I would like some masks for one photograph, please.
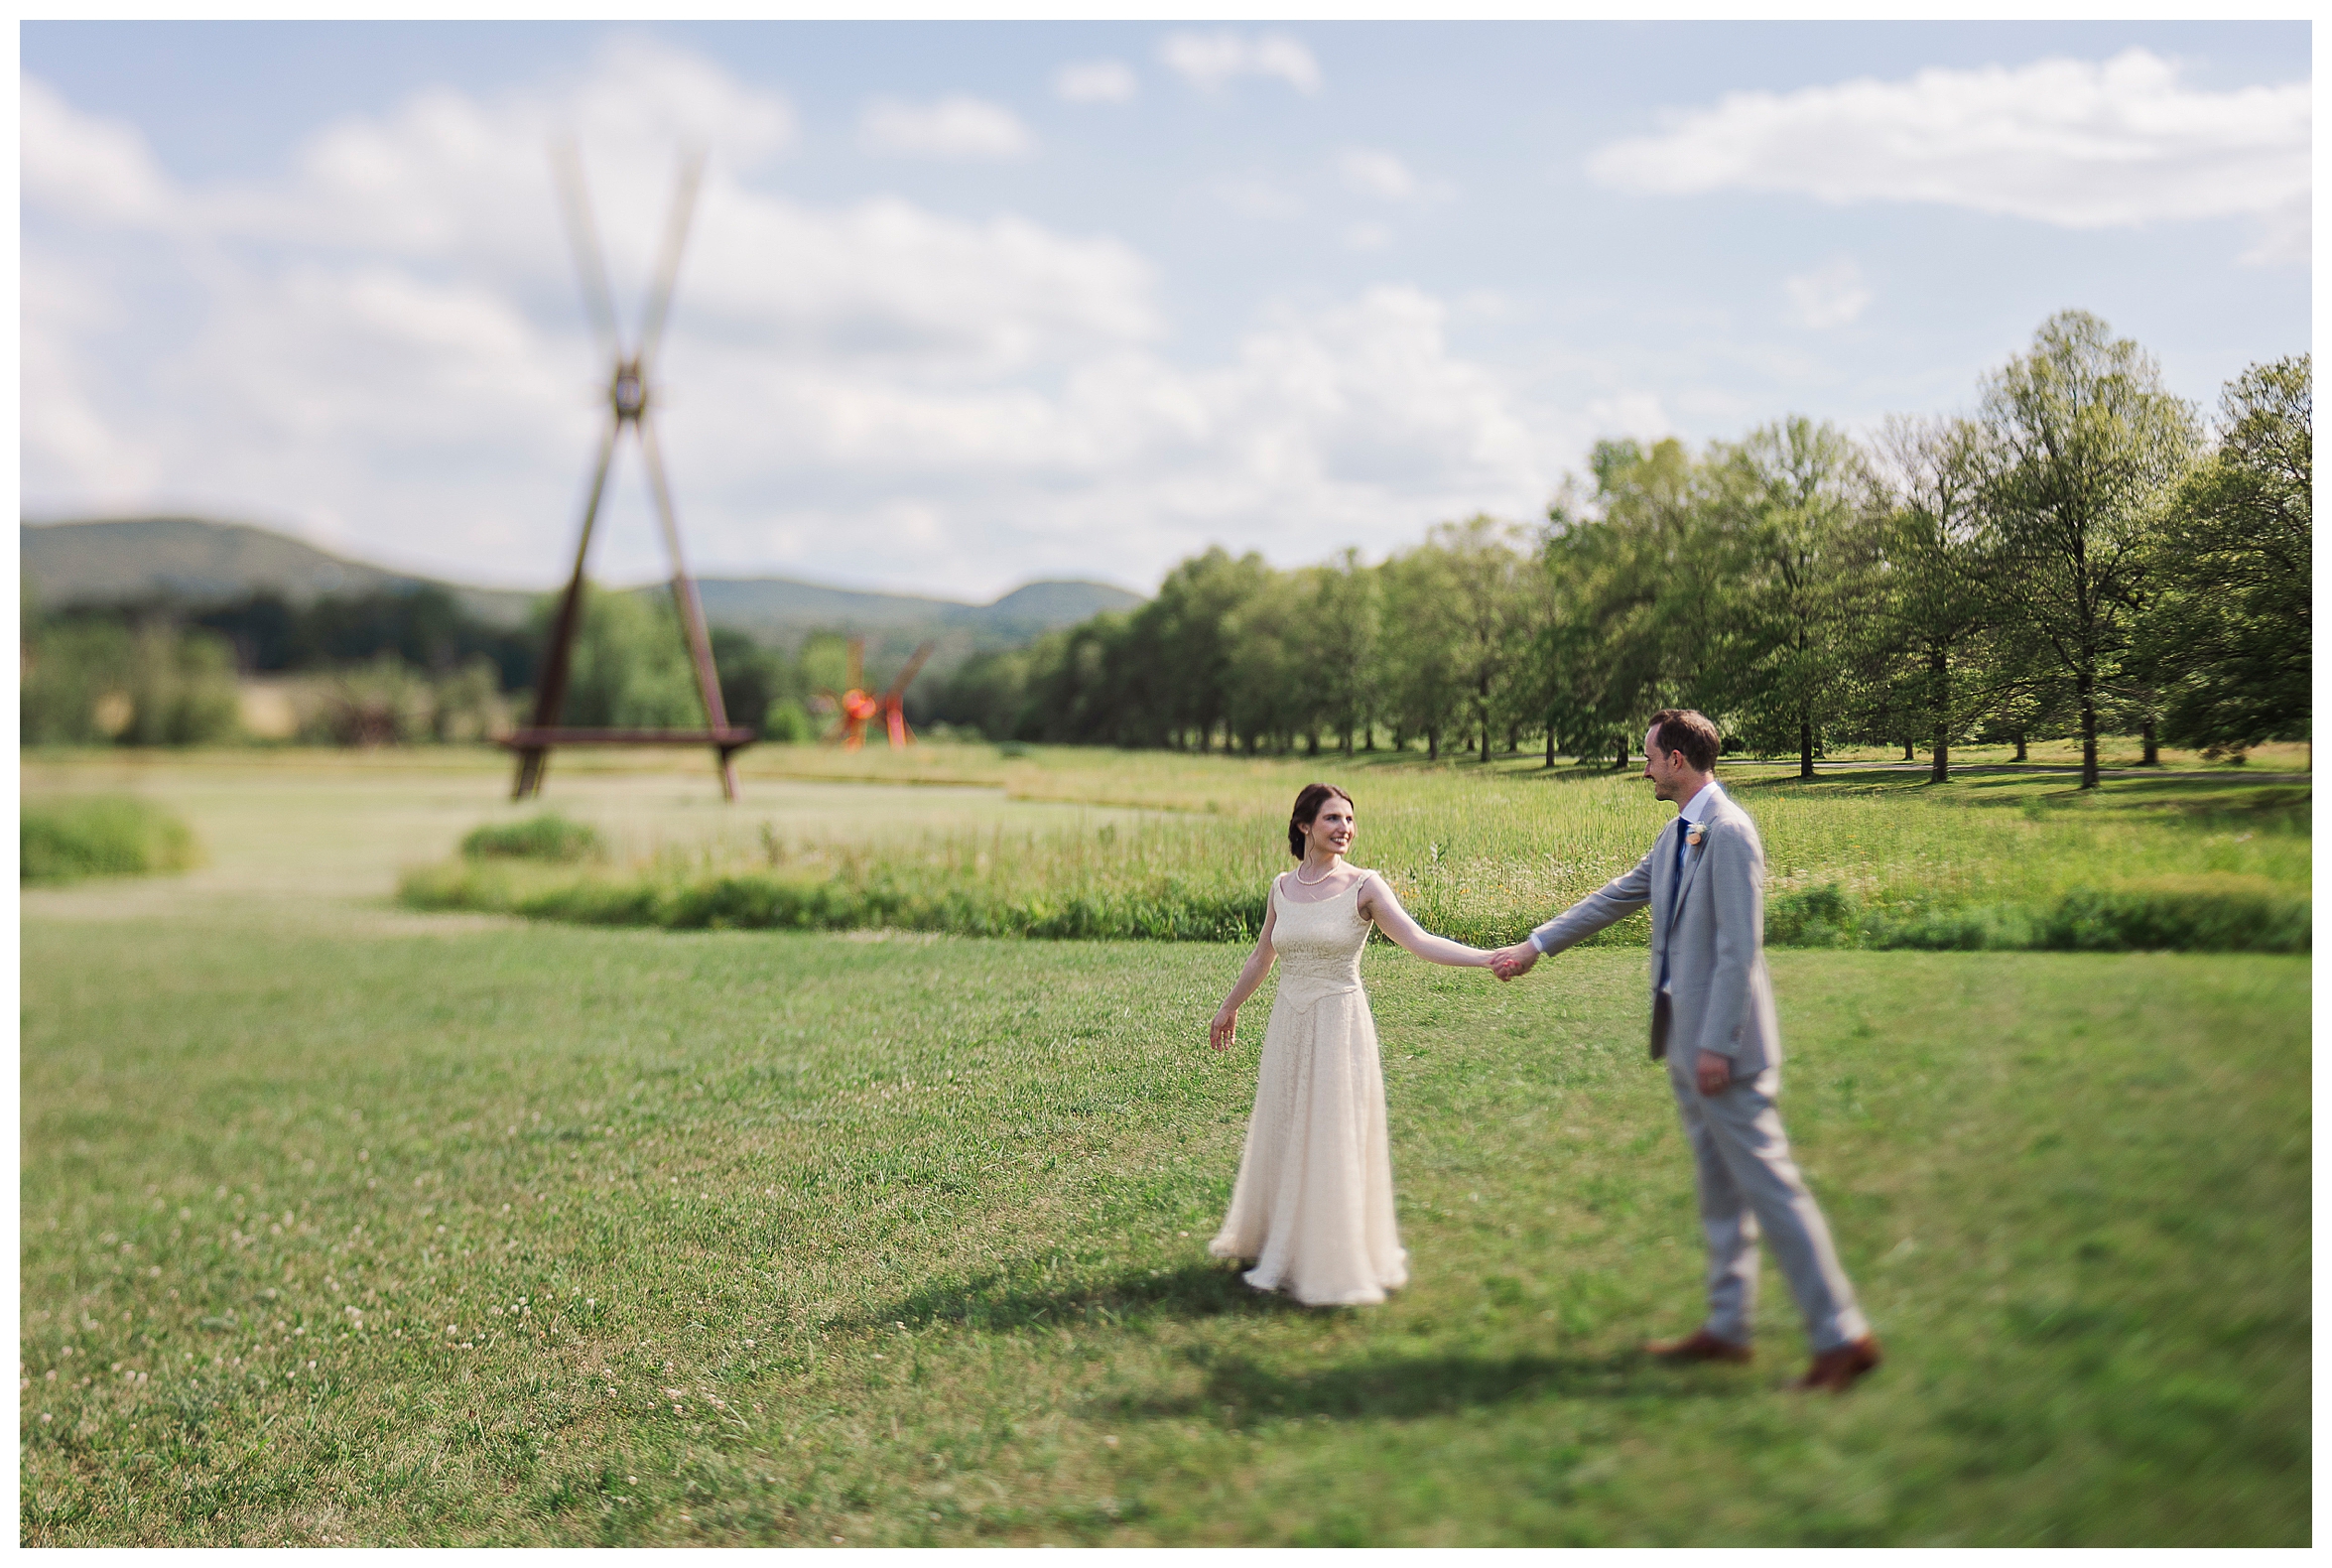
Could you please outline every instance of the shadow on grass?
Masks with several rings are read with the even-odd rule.
[[[1245,1264],[1194,1262],[1166,1269],[1131,1271],[1109,1278],[1066,1282],[1047,1276],[1041,1263],[989,1271],[966,1281],[941,1282],[907,1294],[860,1321],[839,1327],[883,1327],[897,1321],[912,1324],[947,1321],[987,1329],[1123,1321],[1153,1317],[1204,1318],[1235,1313],[1249,1316],[1314,1312],[1282,1295],[1255,1291],[1239,1277]]]
[[[2076,772],[2032,772],[1977,766],[1954,770],[1946,784],[1937,785],[1924,773],[1838,769],[1805,780],[1793,772],[1763,776],[1745,773],[1727,782],[1739,794],[1775,793],[1814,796],[1899,796],[1972,809],[2062,809],[2076,806],[2189,820],[2199,826],[2218,820],[2254,825],[2261,819],[2279,819],[2297,830],[2307,825],[2313,790],[2307,783],[2273,779],[2250,780],[2238,775],[2147,777],[2108,776],[2097,791],[2082,792]]]
[[[1201,1391],[1178,1397],[1127,1401],[1123,1411],[1132,1418],[1165,1419],[1206,1417],[1240,1426],[1258,1420],[1309,1418],[1403,1420],[1544,1398],[1614,1401],[1655,1397],[1665,1401],[1749,1397],[1764,1387],[1752,1374],[1729,1370],[1668,1368],[1632,1351],[1605,1356],[1428,1354],[1420,1356],[1380,1354],[1347,1365],[1294,1373],[1280,1372],[1246,1357],[1217,1358],[1200,1353],[1206,1376]]]
[[[1571,783],[1605,781],[1615,776],[1640,775],[1641,762],[1631,758],[1627,764],[1616,767],[1609,758],[1581,761],[1563,756],[1549,769],[1531,753],[1494,752],[1487,767],[1474,752],[1449,752],[1433,760],[1418,752],[1384,752],[1334,756],[1337,768],[1358,771],[1490,776],[1502,781]],[[1330,754],[1323,752],[1320,760],[1328,762]]]
[[[1127,1397],[1120,1409],[1128,1419],[1208,1418],[1235,1426],[1260,1419],[1402,1419],[1547,1397],[1611,1400],[1656,1397],[1664,1400],[1744,1397],[1763,1385],[1732,1370],[1671,1369],[1631,1351],[1606,1356],[1484,1355],[1454,1352],[1409,1356],[1382,1352],[1346,1366],[1284,1372],[1252,1359],[1194,1345],[1184,1353],[1204,1373],[1200,1391],[1173,1397]],[[1192,1264],[1156,1271],[1141,1270],[1087,1282],[1018,1284],[1009,1268],[909,1293],[867,1317],[836,1327],[867,1328],[949,1322],[987,1330],[1126,1324],[1156,1318],[1304,1317],[1331,1322],[1372,1309],[1306,1307],[1281,1294],[1256,1292],[1239,1277],[1244,1264]]]

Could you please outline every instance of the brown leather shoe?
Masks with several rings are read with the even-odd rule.
[[[1842,1393],[1857,1380],[1880,1365],[1882,1357],[1875,1337],[1867,1335],[1860,1339],[1817,1355],[1805,1374],[1788,1386],[1802,1390],[1827,1389]]]
[[[1745,1364],[1751,1361],[1753,1353],[1750,1346],[1728,1341],[1713,1335],[1703,1328],[1682,1339],[1647,1343],[1643,1348],[1645,1354],[1661,1360],[1678,1363],[1719,1362]]]

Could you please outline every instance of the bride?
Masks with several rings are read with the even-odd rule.
[[[1277,956],[1285,961],[1264,1036],[1256,1097],[1228,1217],[1209,1246],[1214,1256],[1256,1260],[1244,1280],[1259,1291],[1283,1288],[1307,1306],[1376,1304],[1408,1278],[1394,1215],[1383,1085],[1374,1026],[1359,975],[1359,959],[1372,924],[1401,946],[1433,963],[1486,968],[1491,953],[1431,935],[1415,924],[1379,874],[1344,863],[1357,830],[1352,797],[1333,785],[1314,783],[1301,790],[1289,822],[1289,847],[1300,865],[1274,879],[1257,946],[1211,1024],[1210,1041],[1219,1051],[1232,1044],[1239,1007],[1259,985]]]

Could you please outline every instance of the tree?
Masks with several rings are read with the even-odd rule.
[[[572,655],[570,681],[560,721],[569,725],[654,728],[701,726],[708,720],[676,614],[668,600],[647,601],[635,594],[604,591],[590,585]],[[557,602],[548,594],[535,603],[537,631],[546,632]]]
[[[1628,544],[1619,527],[1607,521],[1566,516],[1557,510],[1537,556],[1530,581],[1537,611],[1526,657],[1527,681],[1516,697],[1533,702],[1545,729],[1544,765],[1550,769],[1558,752],[1581,758],[1617,752],[1623,763],[1632,743],[1626,730],[1635,706],[1624,697],[1637,683],[1627,670],[1629,643],[1615,623],[1614,607],[1627,597],[1612,589],[1616,563]]]
[[[1018,730],[1027,738],[1070,743],[1115,743],[1127,719],[1112,675],[1119,662],[1117,651],[1126,634],[1126,616],[1105,611],[1086,621],[1046,633],[1029,651],[1025,697]]]
[[[1308,579],[1310,592],[1306,616],[1311,633],[1307,651],[1318,693],[1320,720],[1341,737],[1343,753],[1352,755],[1355,731],[1371,729],[1375,714],[1375,688],[1380,628],[1381,587],[1376,573],[1360,564],[1358,551],[1349,548],[1331,565],[1314,570]]]
[[[1645,452],[1632,442],[1599,442],[1591,457],[1596,490],[1585,502],[1561,497],[1550,509],[1534,587],[1540,602],[1529,658],[1537,667],[1530,682],[1549,730],[1549,765],[1556,749],[1578,757],[1612,753],[1620,767],[1630,758],[1643,715],[1703,683],[1705,660],[1721,636],[1726,611],[1719,586],[1725,570],[1712,545],[1709,471],[1677,442],[1666,439]]]
[[[2239,752],[2263,740],[2303,738],[2311,734],[2312,401],[2310,356],[2305,354],[2251,367],[2223,391],[2218,447],[2183,479],[2168,509],[2155,575],[2161,597],[2145,628],[2146,650],[2164,677],[2163,731],[2175,743]]]
[[[1252,755],[1268,741],[1275,749],[1285,747],[1296,732],[1307,727],[1317,710],[1304,657],[1306,636],[1301,588],[1289,574],[1270,573],[1225,616],[1224,635],[1232,652],[1225,685],[1228,731]]]
[[[2114,337],[2106,323],[2084,312],[2068,311],[2042,324],[2031,350],[1988,379],[1982,409],[1987,464],[1981,500],[2000,562],[1999,581],[2072,686],[2083,746],[2082,789],[2099,783],[2097,740],[2099,704],[2129,644],[2132,613],[2139,600],[2163,502],[2191,459],[2198,439],[2191,410],[2163,388],[2155,362],[2135,341]]]
[[[1383,687],[1389,713],[1397,728],[1396,741],[1413,734],[1425,737],[1429,758],[1439,759],[1441,736],[1466,713],[1468,690],[1462,659],[1463,629],[1458,611],[1459,596],[1448,553],[1430,543],[1386,561],[1383,567],[1386,635],[1383,639]]]
[[[935,720],[972,727],[990,741],[1034,738],[1020,732],[1022,715],[1027,710],[1031,649],[988,650],[972,655],[941,684],[931,700],[930,715]]]
[[[125,743],[145,745],[188,745],[212,743],[233,738],[240,731],[240,714],[231,647],[219,634],[201,629],[183,629],[156,621],[138,629],[131,641],[125,679],[130,719],[120,737]]]
[[[443,676],[462,668],[481,653],[495,664],[499,686],[506,691],[531,683],[541,644],[523,628],[489,623],[468,612],[452,592],[434,584],[383,588],[342,594],[324,594],[297,608],[275,589],[259,589],[244,598],[188,611],[184,605],[155,605],[155,611],[183,615],[194,624],[220,632],[232,643],[238,664],[244,671],[334,670],[364,665],[386,651],[407,664]]]
[[[1453,600],[1448,607],[1454,672],[1465,691],[1468,716],[1478,735],[1480,761],[1489,763],[1493,723],[1503,718],[1504,680],[1521,655],[1520,639],[1526,632],[1519,583],[1521,558],[1508,542],[1514,530],[1482,514],[1462,524],[1444,524],[1428,536],[1443,558],[1443,577]]]
[[[1750,740],[1775,749],[1794,741],[1802,778],[1812,778],[1815,752],[1826,726],[1847,708],[1856,664],[1855,639],[1869,618],[1879,539],[1873,525],[1884,510],[1870,460],[1852,440],[1833,427],[1794,416],[1754,432],[1719,458],[1734,609],[1721,642],[1726,654],[1709,668],[1704,681],[1723,707],[1745,719]]]
[[[52,619],[44,615],[28,580],[20,589],[22,640],[20,648],[20,739],[23,744],[88,744],[110,738],[110,729],[100,719],[100,704],[126,687],[131,657],[131,632],[112,618]]]
[[[798,669],[780,651],[762,646],[752,637],[732,627],[715,625],[709,629],[709,641],[718,679],[723,709],[732,722],[753,726],[766,738],[770,738],[768,715],[789,700],[798,711],[808,695],[801,682]],[[785,723],[791,723],[790,710]]]
[[[1951,743],[1992,703],[1982,656],[2001,616],[1995,570],[1977,504],[1982,475],[1979,428],[1961,419],[1892,420],[1882,440],[1894,495],[1884,543],[1884,589],[1878,601],[1881,639],[1908,666],[1910,705],[1927,727],[1931,748],[1931,782],[1948,780]]]
[[[1270,571],[1257,554],[1235,560],[1218,546],[1177,566],[1161,585],[1147,629],[1165,680],[1162,694],[1165,720],[1178,732],[1194,732],[1199,750],[1207,750],[1214,730],[1228,719],[1233,652],[1228,625],[1234,609],[1261,588]]]

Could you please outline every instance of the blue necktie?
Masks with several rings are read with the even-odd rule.
[[[1666,990],[1669,982],[1669,967],[1670,957],[1666,942],[1681,895],[1683,867],[1688,845],[1687,832],[1690,825],[1680,817],[1676,826],[1676,855],[1669,902],[1665,912],[1662,930],[1663,946],[1661,971],[1655,989]]]

